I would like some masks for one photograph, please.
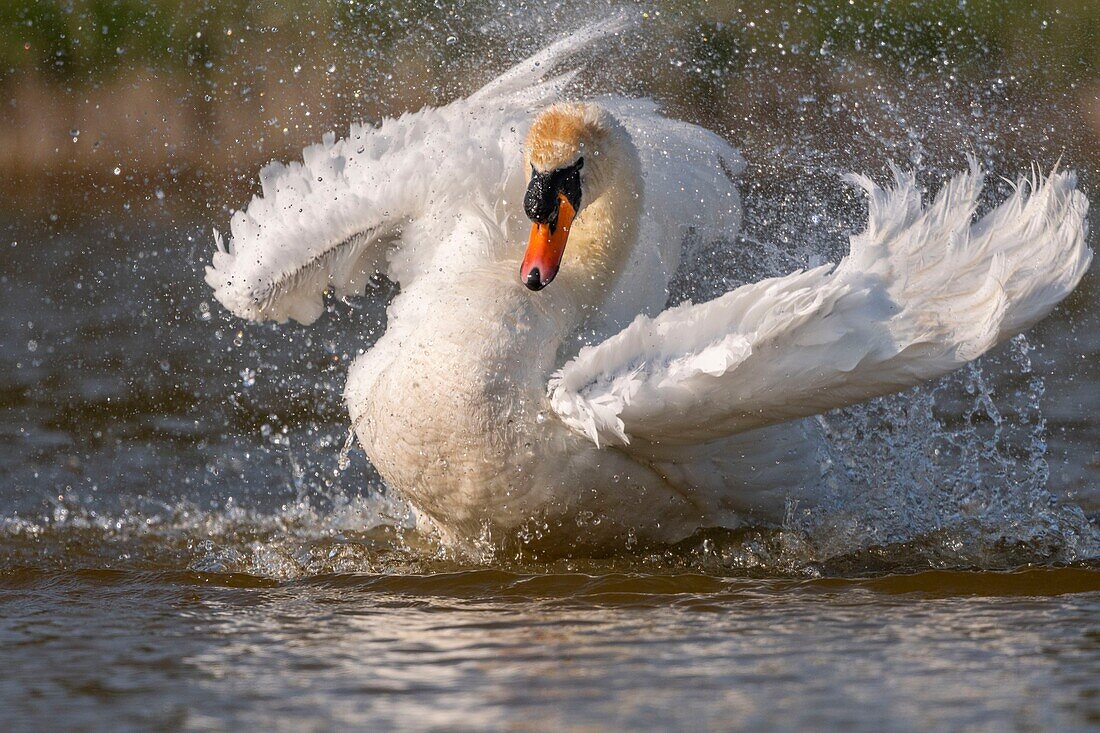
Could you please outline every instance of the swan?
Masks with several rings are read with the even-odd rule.
[[[974,222],[983,176],[975,160],[925,204],[913,174],[896,169],[886,187],[856,174],[848,178],[869,197],[868,223],[841,261],[745,285],[708,302],[666,306],[669,282],[693,245],[733,235],[741,224],[737,179],[745,161],[729,143],[705,129],[663,116],[651,101],[608,97],[570,102],[563,93],[578,71],[545,73],[622,25],[606,21],[588,26],[523,61],[465,99],[370,125],[353,125],[343,140],[329,134],[291,165],[272,164],[260,171],[261,194],[233,215],[228,240],[215,231],[216,250],[205,278],[224,307],[245,320],[311,323],[321,315],[325,290],[343,298],[363,294],[369,278],[379,272],[401,286],[387,309],[387,331],[350,366],[345,395],[354,434],[383,479],[449,545],[506,547],[520,541],[563,551],[676,542],[703,528],[779,521],[789,500],[812,504],[823,492],[816,414],[900,390],[948,373],[1039,321],[1075,288],[1089,265],[1085,198],[1067,170],[1022,178],[1006,201]]]

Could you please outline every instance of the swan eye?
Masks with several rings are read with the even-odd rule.
[[[559,194],[564,195],[576,211],[580,209],[581,190],[580,173],[584,160],[582,156],[572,165],[545,172],[540,172],[532,166],[531,177],[524,198],[524,210],[529,219],[535,222],[547,223],[556,220]]]
[[[582,156],[573,165],[561,170],[562,174],[559,191],[566,196],[575,211],[579,211],[581,206],[581,183],[580,172],[583,167],[584,159]]]
[[[548,222],[552,216],[557,205],[554,175],[556,171],[541,173],[533,168],[531,177],[524,198],[524,210],[529,219],[535,222]]]

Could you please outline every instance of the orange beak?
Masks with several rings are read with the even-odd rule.
[[[521,281],[530,289],[534,291],[540,290],[550,283],[557,274],[565,249],[571,225],[575,215],[575,211],[564,194],[558,193],[559,206],[556,224],[553,231],[548,223],[533,223],[527,249],[521,265]]]

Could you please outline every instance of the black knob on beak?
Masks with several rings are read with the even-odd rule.
[[[580,210],[581,188],[580,172],[585,162],[582,157],[570,166],[546,172],[540,172],[532,166],[531,177],[523,200],[524,210],[529,219],[534,222],[550,224],[551,230],[555,229],[558,210],[558,195],[564,194],[576,212]]]
[[[529,219],[534,222],[548,223],[553,218],[557,208],[557,188],[554,173],[540,173],[533,170],[524,199],[524,210]]]

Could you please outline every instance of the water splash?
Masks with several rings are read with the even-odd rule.
[[[709,565],[758,572],[813,574],[968,567],[998,569],[1030,564],[1073,564],[1100,558],[1100,531],[1077,505],[1058,499],[1048,490],[1047,427],[1039,404],[1045,389],[1042,378],[1031,371],[1030,354],[1034,349],[1022,335],[1000,353],[973,364],[938,383],[817,417],[825,438],[822,458],[831,497],[818,508],[803,510],[792,504],[781,529],[732,533],[711,533],[687,547]],[[1018,378],[1010,394],[997,395],[988,373],[995,367],[1016,369]]]
[[[352,471],[355,424],[329,465],[347,423],[338,396],[357,337],[383,330],[381,307],[356,317],[356,306],[332,305],[335,315],[309,333],[242,327],[211,310],[201,285],[181,312],[198,313],[196,332],[181,337],[178,324],[159,335],[157,369],[132,368],[135,373],[165,374],[165,385],[116,414],[108,400],[93,404],[96,374],[78,392],[92,407],[57,421],[49,411],[30,428],[43,456],[29,468],[53,498],[46,512],[7,512],[0,520],[0,552],[12,563],[186,568],[284,578],[327,572],[395,571],[441,554],[438,546],[415,530],[415,516],[399,501]],[[957,168],[964,152],[976,152],[989,169],[1011,175],[1034,158],[1050,163],[1065,145],[1079,166],[1088,140],[1066,99],[1074,86],[1028,87],[1028,68],[982,65],[967,77],[949,52],[936,51],[925,63],[880,57],[925,51],[921,41],[942,24],[935,17],[913,20],[885,45],[863,44],[858,8],[812,45],[795,31],[767,38],[769,19],[749,8],[721,21],[684,12],[649,13],[628,42],[597,56],[576,94],[653,94],[669,111],[717,130],[745,149],[750,166],[742,188],[747,232],[740,240],[698,250],[692,276],[674,283],[673,299],[703,300],[744,282],[836,259],[846,250],[845,233],[861,225],[864,204],[838,182],[846,170],[878,170],[887,159],[907,161],[929,181]],[[1097,528],[1080,509],[1051,494],[1047,419],[1041,408],[1047,385],[1031,367],[1032,345],[1022,340],[935,385],[824,416],[817,421],[830,501],[813,511],[792,504],[783,526],[704,534],[674,549],[638,550],[617,563],[701,567],[723,572],[812,574],[942,566],[998,567],[1028,563],[1076,562],[1100,556]],[[353,86],[333,96],[349,101],[338,125],[463,93],[492,75],[480,50],[491,48],[500,67],[545,41],[545,28],[571,28],[605,11],[603,2],[573,6],[529,1],[500,14],[493,3],[480,5],[469,24],[450,18],[433,30],[402,16],[393,28],[352,30],[369,7],[352,7],[340,30],[355,58],[339,62]],[[107,506],[94,491],[72,496],[64,490],[78,470],[65,463],[46,480],[37,475],[71,434],[111,434],[113,415],[139,450],[174,429],[205,458],[205,480],[224,494],[182,500],[183,485],[153,481],[121,507]],[[89,334],[86,356],[100,347],[106,323],[118,334],[144,331],[158,322],[179,324],[175,309],[117,325],[106,306],[89,321],[60,321],[59,331]],[[305,451],[326,456],[322,471],[260,428],[277,412],[284,424],[324,418]],[[265,498],[285,497],[280,507],[257,508],[236,465],[259,462]],[[129,300],[153,308],[181,282],[201,283],[197,273],[172,274],[161,287],[129,294]],[[314,137],[325,105],[314,100],[292,121],[264,121],[282,136],[299,124]],[[221,416],[211,404],[221,395],[237,412],[216,427],[183,430],[194,406],[212,424]],[[64,341],[13,332],[12,342],[38,356]],[[377,58],[420,58],[427,47],[438,58],[402,72]],[[145,270],[109,272],[98,288],[145,280]],[[200,202],[205,218],[222,215],[224,188]],[[224,434],[260,443],[242,456],[227,453]],[[73,267],[84,273],[113,263],[114,251]],[[177,355],[181,342],[189,352],[216,354],[206,372],[191,354]],[[118,467],[103,468],[99,484],[121,484]],[[424,75],[434,86],[411,93],[402,86]],[[178,415],[164,416],[166,397],[182,402]],[[50,283],[20,284],[27,300]],[[179,247],[169,242],[160,261],[179,260]],[[224,71],[245,81],[254,73],[242,65]],[[198,263],[209,255],[195,243],[190,259]],[[773,25],[794,22],[775,7]],[[472,560],[502,562],[481,551]],[[27,382],[50,384],[35,371]],[[216,387],[223,372],[232,384]],[[88,311],[82,295],[76,315]]]

